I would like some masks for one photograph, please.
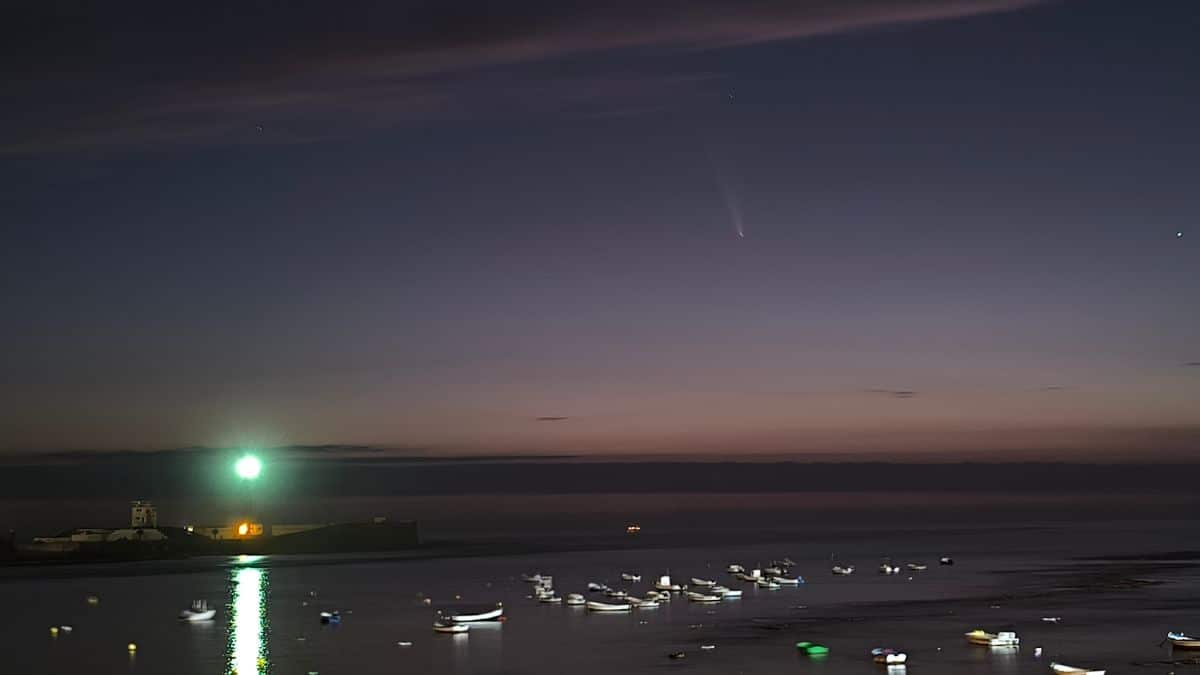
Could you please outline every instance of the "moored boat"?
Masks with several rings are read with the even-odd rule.
[[[726,568],[726,572],[731,574],[744,573],[745,569],[742,565],[738,564],[729,564]]]
[[[906,664],[907,659],[907,654],[894,649],[884,648],[874,648],[871,652],[874,662],[879,664],[894,665]]]
[[[466,624],[438,621],[433,624],[433,631],[440,633],[465,633],[469,630],[470,626]]]
[[[504,611],[503,606],[499,605],[494,609],[475,613],[453,614],[449,616],[449,619],[457,623],[463,623],[492,621],[500,619]]]
[[[920,563],[908,563],[906,566],[908,570],[913,571],[923,571],[927,569],[927,565]]]
[[[552,594],[551,595],[543,596],[538,598],[538,602],[548,604],[558,604],[563,602],[563,598]]]
[[[944,556],[939,559],[939,565],[954,565],[954,560],[948,556]]]
[[[1019,638],[1015,632],[1007,631],[1003,631],[993,634],[980,629],[977,629],[964,634],[968,642],[975,645],[994,647],[1006,647],[1017,646],[1019,643]]]
[[[662,575],[655,584],[655,589],[661,591],[678,592],[682,590],[680,585],[672,583],[671,577],[668,575]]]
[[[586,604],[586,598],[581,594],[575,593],[571,593],[566,596],[565,604],[571,606],[581,606]]]
[[[1167,640],[1174,648],[1183,649],[1200,649],[1200,638],[1194,638],[1179,632],[1169,632],[1167,635]]]
[[[853,573],[855,569],[853,565],[846,566],[838,565],[834,565],[831,570],[833,575],[849,575]]]
[[[756,581],[756,585],[761,588],[764,588],[770,590],[776,590],[782,587],[778,582],[768,578],[761,578]]]
[[[608,590],[609,587],[607,585],[595,582],[589,582],[587,585],[587,590],[590,592],[602,592]]]
[[[628,603],[617,604],[594,601],[587,601],[586,606],[588,610],[600,612],[621,612],[632,610],[632,605]]]
[[[901,569],[898,565],[892,565],[888,563],[882,563],[879,568],[879,573],[887,575],[891,575],[900,573]]]
[[[804,582],[803,577],[796,577],[790,578],[782,576],[775,576],[770,579],[778,584],[787,585],[799,585]]]
[[[632,582],[640,582],[642,578],[640,575],[629,573],[623,573],[620,575],[622,580]]]
[[[1081,668],[1055,662],[1051,662],[1050,667],[1053,672],[1065,675],[1105,675],[1106,670],[1092,670],[1085,668]]]
[[[705,603],[715,603],[721,601],[721,596],[712,594],[707,594],[689,591],[684,595],[690,602]]]
[[[705,587],[711,587],[716,586],[716,582],[712,580],[709,580],[693,577],[690,579],[692,586]]]
[[[179,617],[180,621],[196,622],[207,621],[213,619],[216,610],[208,605],[207,600],[197,600],[192,603],[190,607],[180,612]]]

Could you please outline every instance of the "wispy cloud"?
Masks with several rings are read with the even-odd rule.
[[[896,389],[889,389],[871,388],[862,390],[867,393],[883,395],[898,399],[907,399],[914,398],[918,393],[912,390]]]
[[[540,422],[552,422],[565,421],[570,418],[566,416],[541,416],[534,419]]]
[[[639,68],[637,73],[613,74],[595,64],[559,63],[551,70],[537,65],[569,57],[631,49],[708,50],[852,31],[878,26],[926,22],[1022,8],[1042,0],[752,0],[748,2],[644,0],[537,2],[361,2],[332,6],[316,2],[239,5],[236,11],[221,11],[208,5],[168,6],[146,0],[110,4],[45,0],[8,10],[0,32],[7,58],[0,59],[8,93],[0,151],[31,153],[92,147],[217,142],[297,142],[385,127],[411,119],[491,115],[504,105],[564,109],[582,105],[581,115],[656,108],[678,92],[661,85],[688,86],[695,74]],[[600,82],[616,90],[598,105],[584,105]],[[539,83],[537,96],[505,97],[505,92]]]

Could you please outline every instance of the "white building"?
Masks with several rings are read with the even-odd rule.
[[[139,528],[157,528],[157,511],[150,501],[131,501],[131,527],[136,529]]]

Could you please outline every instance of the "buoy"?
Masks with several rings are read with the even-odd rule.
[[[127,651],[131,653],[136,652],[137,648],[137,644],[133,642],[129,642],[127,646]]]

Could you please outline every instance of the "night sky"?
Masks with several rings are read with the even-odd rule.
[[[240,3],[20,2],[0,14],[0,219],[4,233],[0,256],[0,451],[348,443],[422,453],[670,454],[994,457],[1188,457],[1200,448],[1200,15],[1193,0],[834,0],[513,2]]]

